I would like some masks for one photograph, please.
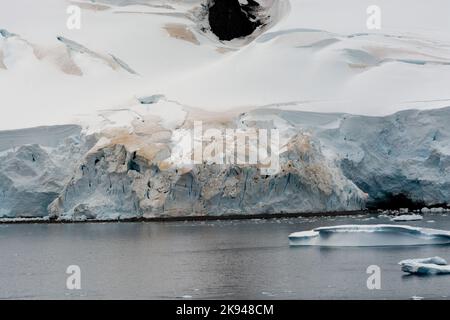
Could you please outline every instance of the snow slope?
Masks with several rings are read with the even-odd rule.
[[[59,0],[16,0],[3,2],[0,12],[0,28],[5,30],[0,37],[0,105],[2,109],[0,128],[4,130],[42,125],[84,123],[99,110],[128,107],[137,97],[161,94],[182,105],[213,111],[261,107],[270,104],[282,104],[284,108],[322,112],[343,112],[368,115],[384,115],[408,108],[432,108],[448,106],[450,73],[450,23],[447,16],[450,6],[447,0],[433,0],[425,2],[399,0],[393,1],[381,0],[377,1],[382,10],[382,29],[373,31],[366,29],[366,8],[373,2],[356,0],[331,1],[321,0],[265,0],[264,4],[271,17],[271,22],[248,39],[220,42],[213,34],[201,30],[205,23],[199,0],[182,1],[170,0],[104,0],[95,2]],[[82,9],[80,30],[67,30],[67,5],[78,4]]]

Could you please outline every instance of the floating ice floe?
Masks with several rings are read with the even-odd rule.
[[[416,214],[405,214],[407,215],[402,215],[396,216],[392,218],[391,219],[391,220],[396,222],[405,221],[418,221],[423,219],[423,216]]]
[[[450,274],[450,266],[448,265],[446,260],[440,257],[429,257],[431,258],[409,259],[400,261],[398,265],[401,265],[401,270],[407,273],[414,274],[430,275],[439,274]]]
[[[346,225],[316,228],[312,230],[306,231],[296,232],[289,235],[289,244],[292,246],[401,246],[422,245],[445,244],[450,243],[450,231],[416,227],[401,225],[378,224],[376,225]]]

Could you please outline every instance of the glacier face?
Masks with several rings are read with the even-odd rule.
[[[407,200],[405,206],[414,206],[448,204],[450,197],[450,132],[448,125],[450,118],[450,107],[428,111],[410,110],[402,111],[386,117],[377,117],[357,116],[346,114],[327,114],[278,111],[279,116],[291,122],[296,128],[309,130],[320,141],[322,149],[339,163],[340,168],[345,176],[356,184],[360,189],[369,194],[368,204],[375,207],[387,205],[392,198],[400,195]]]
[[[450,204],[449,129],[446,125],[450,119],[450,108],[425,111],[408,110],[384,117],[369,117],[344,114],[325,114],[273,109],[259,109],[227,117],[221,115],[205,120],[206,127],[222,126],[240,128],[274,128],[279,130],[284,148],[280,151],[280,170],[274,175],[263,174],[259,165],[216,164],[207,162],[187,165],[174,160],[173,155],[177,147],[175,136],[193,127],[189,116],[175,124],[166,124],[154,114],[141,116],[130,122],[130,127],[106,127],[91,133],[76,126],[61,126],[0,132],[0,178],[1,212],[3,217],[31,217],[46,216],[68,220],[137,218],[213,215],[348,211],[364,209],[368,205],[377,205],[389,200],[392,195],[402,194],[413,202],[429,206]],[[151,108],[168,107],[162,102],[156,102]]]
[[[146,218],[173,216],[284,213],[349,210],[363,209],[366,195],[357,188],[352,182],[345,178],[335,165],[325,157],[309,137],[298,133],[289,138],[286,150],[280,156],[280,171],[274,175],[265,175],[257,165],[217,164],[204,162],[200,164],[186,165],[169,161],[171,144],[167,142],[167,136],[152,133],[148,136],[144,134],[135,136],[125,133],[126,140],[124,144],[114,142],[115,134],[107,143],[91,149],[76,169],[71,181],[65,186],[60,195],[48,208],[52,216],[65,219],[94,217],[98,219],[142,217]],[[153,137],[153,141],[148,144],[148,140]],[[118,141],[124,141],[122,136]],[[133,147],[140,145],[138,149]]]
[[[81,136],[81,127],[68,125],[8,131],[1,132],[0,137],[0,217],[42,217],[48,215],[48,205],[58,196],[72,172],[71,163],[78,161],[89,148],[89,140]]]

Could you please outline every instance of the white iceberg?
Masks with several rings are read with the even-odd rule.
[[[377,225],[347,225],[324,227],[317,228],[307,231],[296,232],[289,235],[289,244],[292,246],[387,246],[401,246],[422,245],[445,244],[450,243],[450,231],[416,227],[404,225],[375,224]]]
[[[440,265],[446,265],[448,264],[446,260],[440,257],[436,256],[435,257],[423,258],[413,259],[409,259],[403,260],[398,263],[401,265],[411,263],[433,264]]]
[[[431,258],[409,259],[400,261],[398,265],[401,265],[401,270],[407,273],[414,274],[430,275],[439,274],[450,274],[450,266],[448,265],[446,260],[440,257],[429,257]]]
[[[405,215],[401,215],[393,217],[391,220],[396,222],[405,221],[419,221],[423,219],[423,216],[416,214],[407,214]]]

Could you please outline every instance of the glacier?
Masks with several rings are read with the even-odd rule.
[[[448,205],[450,196],[449,153],[448,149],[450,108],[425,111],[411,110],[380,118],[340,114],[325,114],[264,108],[229,116],[219,114],[204,121],[206,128],[224,125],[228,128],[275,128],[279,130],[284,148],[280,153],[280,171],[273,175],[264,175],[258,165],[218,164],[211,163],[183,164],[176,156],[180,143],[176,137],[183,137],[192,127],[189,108],[179,106],[179,120],[163,121],[168,115],[162,111],[174,104],[160,97],[147,106],[137,101],[133,108],[119,111],[109,110],[102,113],[100,126],[85,128],[75,125],[35,128],[0,132],[0,179],[1,211],[3,217],[51,217],[57,219],[117,219],[217,215],[355,211],[389,202],[391,195],[407,195],[411,203],[430,207]]]
[[[249,35],[225,41],[216,36],[207,20],[211,1],[143,0],[60,1],[46,0],[35,2],[17,0],[0,12],[0,158],[0,217],[6,219],[105,220],[216,215],[335,212],[373,209],[394,210],[400,208],[423,209],[423,213],[448,210],[450,202],[450,109],[449,105],[450,55],[448,33],[437,33],[429,30],[447,30],[448,18],[438,19],[449,7],[448,1],[438,0],[440,11],[401,0],[391,6],[400,13],[406,4],[415,12],[433,11],[433,19],[427,20],[427,29],[403,19],[393,21],[380,31],[367,32],[365,26],[351,19],[359,14],[359,0],[347,0],[349,9],[341,20],[333,18],[340,6],[325,0],[316,0],[314,5],[305,0],[258,0],[258,25]],[[262,129],[280,132],[279,171],[268,176],[260,165],[203,163],[187,164],[182,161],[186,140],[196,121],[202,121],[205,129],[232,130]],[[83,28],[69,31],[64,23],[68,4],[77,4],[82,10]],[[331,9],[329,19],[316,19],[320,5]],[[218,144],[204,141],[211,148]]]
[[[405,246],[446,244],[450,243],[450,231],[427,228],[414,227],[403,225],[377,224],[379,225],[345,225],[316,228],[312,230],[296,232],[289,235],[289,242],[290,246],[312,246],[335,247],[356,247],[379,246]]]

